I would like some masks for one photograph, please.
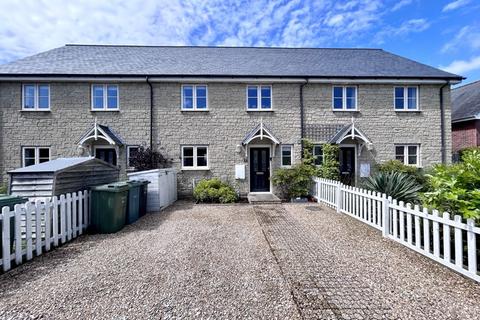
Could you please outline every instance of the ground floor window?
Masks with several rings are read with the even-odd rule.
[[[208,169],[208,146],[182,146],[182,169]]]
[[[22,163],[23,167],[24,167],[41,163],[46,162],[50,160],[50,148],[48,147],[23,147],[22,150]]]
[[[420,159],[419,152],[420,146],[418,145],[395,145],[395,159],[400,161],[406,165],[420,166]]]
[[[319,166],[323,164],[323,149],[321,145],[314,145],[313,150],[313,155],[315,158],[315,165]]]
[[[132,159],[134,159],[138,153],[139,149],[139,146],[128,146],[127,149],[127,167],[130,169],[134,169],[134,166],[132,162]]]
[[[293,147],[292,145],[282,145],[281,150],[281,166],[283,166],[288,167],[292,165],[292,161]]]
[[[95,149],[95,157],[115,166],[117,165],[117,154],[115,149],[113,148],[104,148],[100,147]]]

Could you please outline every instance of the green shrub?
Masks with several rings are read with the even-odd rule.
[[[480,151],[480,147],[467,147],[469,148],[465,148],[459,151],[459,155],[460,159],[462,158],[464,154],[471,152]]]
[[[207,179],[202,180],[195,186],[193,194],[195,199],[197,202],[218,203],[232,203],[237,201],[237,195],[234,189],[228,184],[223,182],[217,178]]]
[[[272,182],[274,185],[279,187],[284,197],[288,199],[290,198],[303,197],[308,196],[310,192],[313,182],[313,178],[315,175],[316,169],[313,167],[304,163],[301,163],[296,165],[291,168],[281,168],[276,170],[272,178]]]
[[[413,176],[400,172],[388,171],[390,172],[379,172],[366,179],[363,186],[367,189],[385,194],[399,201],[410,202],[412,203],[418,201],[418,193],[422,188]]]
[[[339,180],[339,164],[338,157],[339,149],[338,145],[326,144],[322,144],[323,156],[323,160],[322,164],[319,168],[319,172],[318,176],[322,178],[334,180]]]
[[[304,140],[303,158],[301,163],[297,164],[290,168],[280,168],[275,171],[272,177],[272,183],[279,188],[282,193],[283,197],[287,199],[299,197],[304,197],[309,195],[313,182],[313,177],[319,176],[319,169],[315,165],[315,158],[313,155],[313,144],[308,140]]]
[[[406,165],[400,161],[396,160],[390,160],[380,164],[377,164],[376,169],[379,172],[387,173],[388,172],[399,172],[407,174],[414,177],[421,186],[425,185],[426,179],[422,169],[412,166]]]
[[[8,188],[6,184],[2,184],[4,185],[0,185],[0,194],[7,194],[8,190]]]
[[[471,149],[462,153],[461,162],[457,164],[445,165],[435,165],[431,173],[427,175],[427,182],[430,188],[430,192],[425,192],[422,196],[423,203],[430,208],[436,209],[442,212],[446,211],[452,214],[459,214],[466,218],[472,218],[480,221],[480,150]]]

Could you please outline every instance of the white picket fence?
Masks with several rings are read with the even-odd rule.
[[[34,255],[37,256],[73,239],[82,234],[88,226],[90,219],[89,200],[90,202],[90,192],[86,190],[64,195],[57,197],[47,198],[34,202],[28,202],[24,204],[16,204],[12,212],[7,206],[1,209],[0,219],[2,228],[2,258],[0,261],[3,271],[7,271],[11,268],[13,260],[16,265],[32,259]],[[12,218],[14,221],[14,235],[12,240],[11,237],[10,222]]]
[[[450,214],[446,212],[441,215],[435,210],[429,211],[428,209],[393,199],[384,194],[345,185],[337,181],[316,178],[314,188],[314,195],[319,203],[323,203],[337,210],[382,231],[383,235],[460,273],[480,283],[480,276],[478,272],[478,259],[477,240],[480,234],[480,229],[472,219],[467,219],[465,224],[460,215],[455,215],[452,220]]]

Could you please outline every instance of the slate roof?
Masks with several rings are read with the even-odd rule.
[[[460,120],[471,119],[480,119],[480,81],[477,81],[460,87],[454,88],[451,92],[452,116],[452,122]]]
[[[94,157],[75,157],[71,158],[60,158],[38,164],[20,168],[13,170],[9,171],[9,173],[20,173],[43,172],[56,172],[64,169],[70,167],[95,159]]]
[[[223,76],[250,77],[254,76],[273,77],[318,77],[381,78],[423,78],[462,79],[461,77],[399,56],[379,49],[294,48],[222,47],[193,47],[145,46],[84,45],[67,45],[0,66],[0,76],[24,75],[57,76],[63,75],[78,76],[198,76]]]

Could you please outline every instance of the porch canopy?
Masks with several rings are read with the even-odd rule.
[[[260,123],[255,126],[252,130],[248,132],[244,139],[242,140],[242,144],[244,147],[251,143],[253,140],[258,139],[262,140],[267,139],[273,144],[273,154],[275,154],[275,147],[281,143],[279,139],[272,133],[271,129],[269,129],[263,122],[263,118]],[[245,151],[247,154],[247,151],[245,147]]]
[[[340,144],[346,140],[349,139],[358,141],[359,144],[358,153],[360,155],[363,148],[366,146],[368,150],[372,150],[373,144],[367,136],[363,133],[361,129],[357,127],[352,120],[352,123],[343,127],[333,136],[329,139],[328,143],[335,144]]]
[[[97,124],[97,122],[95,122],[94,126],[90,129],[84,133],[78,142],[79,145],[83,145],[90,144],[95,141],[102,140],[106,142],[111,145],[121,146],[125,145],[124,141],[123,141],[119,135],[118,135],[112,130],[107,126]]]
[[[90,155],[95,156],[95,146],[108,146],[115,151],[116,159],[118,159],[119,155],[119,148],[125,145],[125,143],[122,138],[111,129],[107,126],[98,124],[95,120],[94,125],[90,129],[85,132],[77,142],[78,146],[77,152],[79,156],[83,156],[87,150],[89,156]],[[108,162],[110,162],[105,159],[101,159]],[[113,164],[117,161],[114,159]]]

